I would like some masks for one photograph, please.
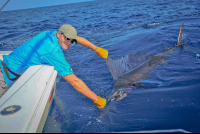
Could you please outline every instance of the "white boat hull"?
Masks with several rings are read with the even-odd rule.
[[[16,81],[0,99],[0,112],[4,110],[6,108],[10,106],[16,105],[21,107],[21,109],[15,113],[10,115],[4,115],[0,114],[0,132],[3,133],[14,133],[12,132],[19,133],[29,133],[42,132],[43,127],[51,105],[52,100],[55,90],[56,86],[56,82],[57,72],[54,68],[53,66],[43,65],[35,65],[37,66],[32,66],[28,68],[26,72]],[[2,54],[6,54],[5,50],[4,52],[0,51],[0,57],[2,60]],[[11,53],[9,52],[7,51],[7,54]]]

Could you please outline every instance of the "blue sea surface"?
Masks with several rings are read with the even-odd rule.
[[[67,82],[59,75],[57,77],[56,94],[42,133],[51,132],[65,133],[63,132],[80,133],[118,132],[165,130],[172,130],[177,129],[196,133],[200,132],[200,0],[124,0],[98,0],[96,1],[86,2],[55,6],[11,11],[0,11],[0,51],[11,51],[30,39],[34,36],[46,30],[58,30],[61,25],[66,24],[71,24],[77,29],[78,35],[87,39],[96,45],[109,50],[109,57],[116,60],[123,56],[133,53],[141,52],[149,54],[158,54],[168,47],[173,47],[176,43],[181,25],[184,22],[183,42],[184,48],[177,48],[164,59],[169,63],[160,65],[142,82],[150,88],[137,88],[131,91],[129,95],[120,101],[116,101],[104,109],[99,109],[94,105],[93,101],[78,92]],[[99,96],[107,98],[113,90],[114,81],[105,61],[101,58],[93,51],[80,45],[76,45],[63,52],[67,61],[71,66],[75,75],[84,81],[89,88]]]

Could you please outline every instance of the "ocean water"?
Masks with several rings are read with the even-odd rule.
[[[96,45],[104,48],[109,51],[109,56],[113,59],[118,59],[131,53],[157,54],[167,47],[173,47],[176,43],[181,25],[184,22],[183,42],[184,48],[177,48],[164,59],[169,63],[159,65],[143,82],[148,88],[137,88],[131,91],[129,95],[120,101],[116,101],[104,109],[99,109],[94,105],[92,101],[78,92],[58,74],[57,79],[57,88],[55,97],[44,127],[43,133],[50,132],[94,133],[101,132],[123,132],[138,131],[171,130],[180,129],[184,132],[200,132],[200,0],[142,0],[100,0],[95,1],[47,7],[21,10],[0,12],[0,51],[11,51],[41,32],[47,30],[57,30],[62,24],[71,24],[77,29],[78,35],[87,39]],[[109,96],[113,89],[114,81],[105,61],[101,58],[92,50],[77,45],[70,48],[64,52],[66,60],[71,66],[75,74],[87,84],[90,89],[98,95],[105,98]]]

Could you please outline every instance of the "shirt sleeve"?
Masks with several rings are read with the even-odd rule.
[[[41,58],[44,60],[49,64],[53,66],[54,66],[54,67],[58,72],[61,76],[63,76],[68,75],[73,73],[73,71],[70,66],[70,64],[68,64],[64,57],[64,54],[61,52],[56,52],[52,53],[46,54]]]

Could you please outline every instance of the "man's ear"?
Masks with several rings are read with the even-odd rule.
[[[56,36],[57,36],[58,39],[62,34],[58,32],[57,32]]]

